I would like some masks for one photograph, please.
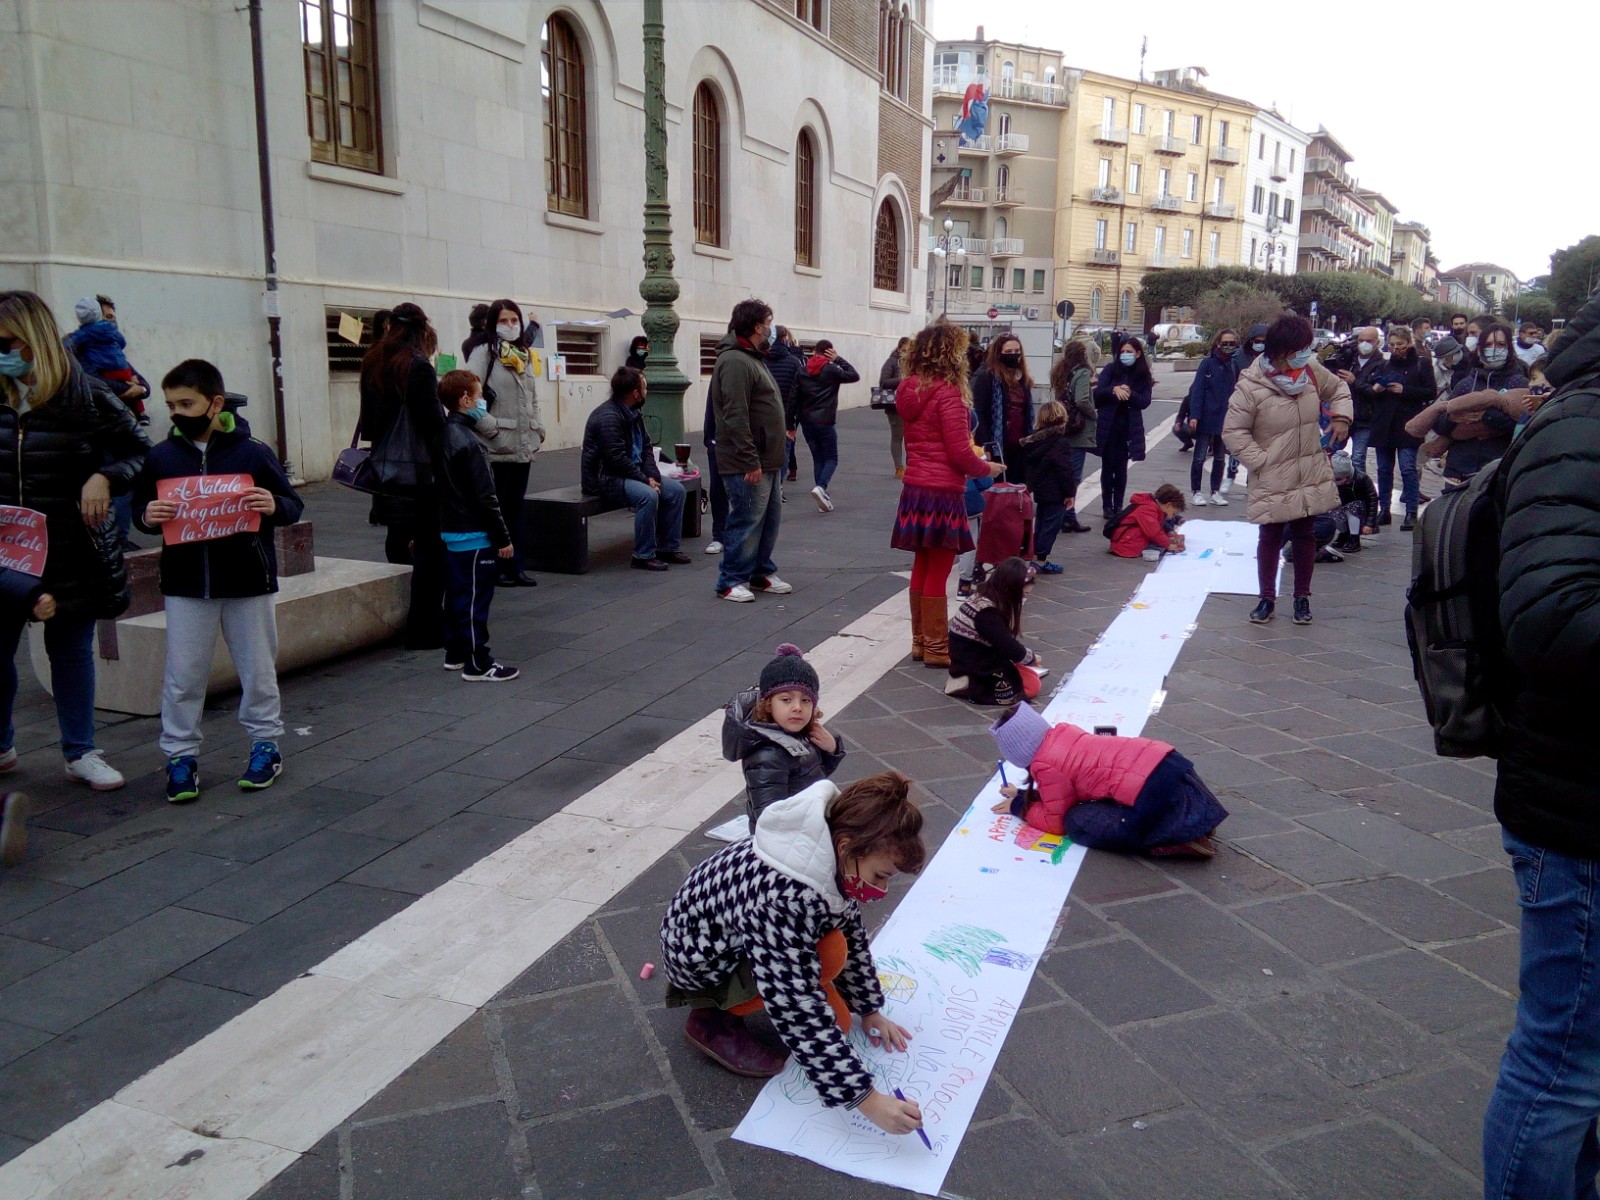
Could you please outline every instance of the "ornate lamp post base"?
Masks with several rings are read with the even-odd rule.
[[[668,197],[667,136],[665,113],[663,0],[644,0],[643,32],[645,56],[645,147],[646,199],[644,207],[644,261],[646,272],[639,291],[647,306],[641,320],[650,347],[645,369],[650,391],[644,410],[659,423],[660,444],[668,448],[684,440],[683,398],[690,381],[679,368],[674,345],[680,321],[673,306],[681,291],[672,273],[675,261],[671,243],[671,212]]]

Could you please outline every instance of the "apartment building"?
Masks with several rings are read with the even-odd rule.
[[[1521,290],[1521,281],[1508,269],[1493,263],[1473,262],[1452,268],[1445,274],[1459,281],[1471,291],[1483,297],[1493,312],[1508,313],[1514,310],[1516,294]]]
[[[1391,264],[1396,279],[1419,288],[1424,288],[1431,234],[1427,226],[1420,223],[1398,221],[1394,224],[1391,248]]]
[[[1308,143],[1300,224],[1299,270],[1306,271],[1353,269],[1363,257],[1370,259],[1372,240],[1370,232],[1361,232],[1357,225],[1363,221],[1370,227],[1374,213],[1371,207],[1356,197],[1356,182],[1348,170],[1352,157],[1329,131],[1320,126]]]
[[[1395,274],[1392,262],[1395,218],[1399,210],[1379,192],[1365,188],[1356,188],[1356,199],[1370,209],[1373,214],[1371,228],[1372,243],[1370,260],[1365,267],[1372,273],[1392,278]]]
[[[1239,264],[1278,274],[1290,274],[1296,271],[1299,251],[1299,204],[1304,191],[1305,158],[1310,136],[1270,110],[1258,110],[1254,115],[1245,154],[1246,173]]]

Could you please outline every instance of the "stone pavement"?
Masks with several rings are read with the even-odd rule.
[[[1091,852],[946,1184],[948,1196],[972,1198],[1465,1198],[1478,1194],[1478,1126],[1514,1006],[1516,900],[1492,816],[1490,764],[1436,760],[1411,679],[1398,612],[1410,554],[1398,531],[1387,531],[1347,564],[1317,569],[1315,626],[1247,625],[1248,597],[1212,598],[1169,681],[1167,704],[1145,729],[1189,754],[1232,812],[1215,862],[1160,864]],[[662,1007],[662,979],[639,980],[640,963],[657,960],[660,913],[685,873],[718,845],[693,835],[265,1189],[256,1200],[565,1197],[796,1198],[906,1195],[728,1139],[759,1087],[706,1063],[681,1038],[682,1014]],[[849,744],[843,780],[893,766],[920,781],[931,843],[940,842],[993,767],[986,713],[940,695],[941,676],[906,662],[833,719]],[[1132,592],[1147,565],[1111,559],[1093,534],[1061,539],[1066,575],[1039,582],[1024,631],[1062,678]],[[789,526],[832,535],[817,548],[866,574],[845,597],[886,595],[881,570],[905,565],[882,548],[894,490],[875,473],[880,425],[855,412],[844,417],[845,464],[836,515]],[[575,704],[570,666],[618,637],[574,602],[563,627],[597,629],[526,701],[566,707],[523,726],[546,753],[562,712],[604,717],[631,687],[609,681]],[[383,747],[357,776],[388,793],[407,776],[380,756],[392,746],[417,771],[409,743],[458,739],[413,720],[454,706],[454,690],[434,687],[391,734],[352,717],[350,741]],[[531,822],[586,785],[595,761],[566,748],[549,802],[535,772],[502,790],[516,800],[461,816]],[[342,886],[416,894],[464,864],[469,836],[428,845],[387,850],[404,868]],[[671,712],[702,716],[763,658],[781,627],[773,609],[751,606],[766,623]],[[1187,461],[1167,439],[1133,475],[1136,488],[1186,479]],[[518,736],[507,732],[495,757],[466,751],[446,773],[484,781],[483,761],[523,768]],[[804,645],[840,628],[844,599],[787,626]],[[798,552],[796,602],[839,578]],[[447,802],[402,791],[385,800],[387,823]],[[1186,380],[1163,377],[1148,425],[1159,431]],[[706,633],[710,612],[693,595],[673,631]],[[721,625],[693,653],[728,650]],[[615,759],[649,748],[636,728]],[[562,620],[540,615],[534,629],[561,632]],[[408,668],[407,689],[429,678]],[[895,899],[871,912],[881,924]]]
[[[1317,625],[1248,627],[1246,598],[1213,598],[1169,682],[1168,704],[1146,730],[1189,753],[1232,811],[1218,861],[1162,866],[1092,852],[946,1187],[955,1197],[1472,1196],[1479,1120],[1513,1006],[1515,898],[1490,811],[1488,765],[1434,759],[1410,678],[1398,614],[1408,555],[1394,532],[1347,564],[1318,569]],[[885,546],[894,497],[880,417],[845,413],[837,513],[818,515],[801,489],[789,506],[779,562],[797,593],[737,608],[711,599],[712,559],[650,578],[626,570],[627,520],[617,515],[595,522],[596,571],[496,597],[495,646],[526,674],[503,689],[469,689],[436,669],[435,657],[382,648],[286,679],[288,775],[267,794],[243,797],[230,783],[245,746],[224,701],[209,717],[208,793],[192,807],[162,802],[154,721],[105,715],[100,741],[131,780],[124,792],[92,797],[60,780],[52,711],[23,663],[16,780],[41,802],[27,862],[0,878],[0,1160],[7,1160],[719,706],[786,639],[813,646],[900,589],[907,559]],[[654,959],[661,908],[690,866],[716,847],[692,836],[259,1195],[264,1198],[891,1195],[889,1190],[727,1139],[757,1090],[695,1057],[638,964]],[[835,718],[850,743],[846,779],[893,765],[921,781],[933,841],[947,833],[994,761],[984,714],[938,694],[939,676],[905,663]],[[1061,539],[1066,575],[1040,582],[1026,624],[1062,677],[1130,594],[1146,566],[1111,559],[1096,534]],[[379,558],[359,497],[325,485],[307,490],[323,553]],[[1188,463],[1166,439],[1133,474],[1136,487],[1184,479]],[[1186,379],[1162,377],[1148,425],[1161,430]],[[571,453],[538,464],[536,487],[570,481]]]

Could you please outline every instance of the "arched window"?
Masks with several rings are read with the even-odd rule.
[[[587,175],[588,135],[586,97],[586,70],[580,41],[566,17],[552,16],[542,31],[541,91],[543,100],[546,141],[545,154],[548,208],[553,211],[586,218],[590,215]]]
[[[883,89],[901,100],[907,100],[909,95],[909,48],[910,18],[909,11],[904,4],[898,4],[893,0],[880,0],[878,58],[878,66]]]
[[[819,31],[824,29],[824,22],[823,0],[795,0],[795,12],[797,17]]]
[[[694,220],[697,242],[715,246],[723,245],[723,225],[721,208],[722,166],[722,121],[717,95],[709,82],[701,82],[694,95],[693,115]]]
[[[1120,297],[1118,321],[1123,327],[1131,323],[1132,294],[1131,290],[1124,290]]]
[[[902,290],[901,273],[901,242],[899,222],[893,203],[886,198],[880,205],[877,216],[874,246],[874,287],[881,290],[898,292]]]
[[[997,132],[1001,137],[1009,135],[1011,128],[1011,113],[1001,113],[999,117]]]
[[[816,145],[809,130],[803,130],[797,139],[795,161],[794,225],[795,237],[795,261],[797,265],[815,266],[816,160]]]
[[[1101,289],[1097,287],[1091,291],[1090,306],[1090,321],[1098,323],[1103,319],[1103,294]]]
[[[1009,188],[1010,174],[1008,165],[1001,164],[998,168],[996,174],[996,200],[1005,200]]]
[[[994,236],[996,240],[1005,239],[1008,235],[1008,226],[1007,219],[1002,216],[996,218],[994,224]]]

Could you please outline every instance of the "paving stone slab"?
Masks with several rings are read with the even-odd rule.
[[[1145,861],[1136,857],[1089,850],[1073,886],[1071,895],[1088,903],[1099,905],[1176,891],[1176,885]],[[1116,915],[1107,913],[1111,920],[1117,920]]]
[[[302,1155],[288,1168],[255,1193],[251,1200],[340,1200],[342,1174],[338,1133],[332,1133]]]
[[[329,827],[338,831],[369,835],[391,841],[403,841],[417,836],[493,793],[498,787],[497,781],[447,770],[442,770],[419,779],[376,801],[369,796],[363,798],[367,802],[355,812]]]
[[[14,937],[0,935],[0,990],[5,988],[38,972],[68,956],[68,949]],[[0,1005],[0,1012],[7,1012],[4,1007]]]
[[[0,1067],[51,1040],[53,1035],[46,1031],[34,1029],[0,1019]]]
[[[409,1200],[418,1196],[472,1198],[476,1200],[522,1200],[525,1194],[507,1146],[514,1134],[498,1101],[354,1126],[350,1132],[350,1166],[354,1195],[362,1200]]]
[[[1500,923],[1480,912],[1411,880],[1390,876],[1326,889],[1324,893],[1328,899],[1357,910],[1382,927],[1414,942],[1429,943],[1467,938],[1501,928]]]
[[[1272,896],[1297,894],[1306,890],[1300,882],[1258,862],[1233,846],[1224,843],[1218,846],[1215,857],[1209,861],[1176,859],[1162,860],[1156,868],[1170,880],[1226,906],[1250,902]],[[1231,816],[1224,824],[1222,836],[1230,836]]]
[[[1346,810],[1339,812],[1311,815],[1301,819],[1301,823],[1335,840],[1395,873],[1422,882],[1473,871],[1481,865],[1475,856],[1456,849],[1431,836],[1417,832],[1381,814],[1367,810]]]
[[[235,819],[230,815],[208,810],[203,805],[169,806],[123,822],[93,836],[76,840],[70,845],[37,859],[31,858],[19,871],[70,886],[85,887],[172,848],[181,848]],[[30,841],[38,839],[30,832]]]
[[[1416,1032],[1379,1007],[1352,992],[1339,988],[1249,1006],[1243,1012],[1319,1071],[1349,1087],[1357,1087],[1431,1065],[1439,1060],[1438,1050],[1417,1037]]]
[[[1119,1198],[1143,1197],[1179,1200],[1301,1200],[1301,1196],[1228,1138],[1220,1125],[1191,1109],[1145,1121],[1142,1130],[1126,1123],[1096,1134],[1086,1144],[1085,1155],[1111,1183],[1112,1194]]]
[[[1234,909],[1237,915],[1295,954],[1314,964],[1330,965],[1400,948],[1401,942],[1388,932],[1333,904],[1319,893],[1303,893]]]
[[[1118,1194],[1108,1187],[1091,1164],[1091,1156],[1048,1136],[1030,1121],[1010,1120],[973,1128],[966,1135],[945,1182],[944,1192],[965,1197],[1002,1196],[1007,1200],[1109,1200]]]
[[[1382,1120],[1370,1119],[1311,1135],[1266,1152],[1262,1157],[1309,1198],[1348,1200],[1463,1200],[1476,1194],[1472,1181],[1440,1156],[1427,1153]]]
[[[192,853],[240,863],[253,863],[373,804],[375,798],[371,795],[343,791],[319,784],[289,797],[273,797],[276,802],[195,840],[188,848]]]
[[[518,1119],[523,1121],[574,1113],[591,1105],[613,1101],[661,1088],[663,1080],[622,990],[614,984],[598,984],[588,988],[540,997],[498,1010],[502,1038],[515,1089]]]
[[[1077,1001],[1102,1023],[1111,1026],[1212,1006],[1214,999],[1130,940],[1117,940],[1053,953],[1041,964],[1040,973],[1052,980],[1064,994]]]
[[[233,874],[184,900],[183,908],[253,923],[263,921],[349,874],[391,849],[395,844],[385,840],[323,829]]]
[[[589,737],[584,732],[537,724],[455,762],[454,771],[512,782],[559,756],[566,754]]]
[[[1164,959],[1173,964],[1217,998],[1232,1002],[1277,996],[1286,986],[1295,991],[1306,974],[1300,963],[1272,945],[1237,918],[1191,896],[1171,895],[1118,906],[1110,915]]]
[[[667,1096],[657,1095],[603,1110],[584,1112],[573,1118],[531,1126],[525,1130],[535,1180],[543,1197],[628,1197],[632,1200],[664,1200],[711,1185],[713,1180],[702,1158],[675,1140],[662,1140],[660,1130],[681,1126],[679,1111]],[[771,1152],[761,1152],[770,1165]]]
[[[22,874],[15,870],[4,870],[0,875],[0,926],[6,925],[30,913],[74,894],[77,888]]]
[[[1335,969],[1335,973],[1346,983],[1392,1011],[1434,1033],[1442,1033],[1496,1019],[1504,1020],[1509,1030],[1516,1003],[1441,960],[1418,950],[1409,949]]]
[[[1470,1175],[1481,1178],[1483,1118],[1495,1081],[1477,1067],[1455,1066],[1363,1091],[1363,1101],[1442,1152]]]
[[[614,775],[619,769],[616,765],[562,756],[558,756],[535,768],[513,782],[489,781],[496,789],[471,805],[471,811],[535,822],[544,820]]]
[[[1440,957],[1456,964],[1485,982],[1513,995],[1519,992],[1520,936],[1517,931],[1506,931],[1439,948],[1436,952]]]
[[[738,1125],[756,1102],[767,1080],[735,1076],[706,1057],[685,1038],[684,1029],[689,1009],[667,1009],[657,1006],[646,1013],[653,1042],[662,1056],[685,1111],[689,1129],[701,1132],[730,1130]],[[747,1018],[747,1025],[758,1038],[776,1050],[783,1045],[764,1015]]]
[[[1520,913],[1514,876],[1506,865],[1434,882],[1434,889],[1444,893],[1512,928],[1520,928]]]
[[[613,979],[614,971],[592,923],[585,923],[572,932],[556,947],[543,956],[500,993],[498,1000],[513,1000]]]
[[[383,843],[385,852],[347,874],[347,882],[419,896],[434,889],[531,827],[530,823],[484,813],[462,812],[448,818],[415,838],[391,849],[392,843]]]
[[[1419,833],[1432,834],[1479,825],[1484,821],[1481,811],[1413,784],[1397,782],[1374,788],[1354,789],[1343,794],[1366,809],[1381,814]]]
[[[1386,873],[1384,867],[1332,839],[1310,830],[1302,828],[1288,832],[1235,840],[1235,845],[1275,869],[1286,873],[1308,884],[1320,884],[1366,878]]]
[[[1335,754],[1355,760],[1367,766],[1381,770],[1416,765],[1431,761],[1434,756],[1431,749],[1420,749],[1387,739],[1373,737],[1369,731],[1316,739],[1317,745]]]
[[[132,817],[161,810],[165,802],[164,796],[147,789],[134,786],[109,793],[75,792],[64,802],[50,807],[30,820],[30,825],[88,837],[118,825]]]
[[[1492,811],[1494,780],[1457,762],[1436,759],[1433,763],[1412,767],[1398,768],[1392,773],[1401,779],[1421,785],[1448,797],[1477,806],[1485,811]]]

